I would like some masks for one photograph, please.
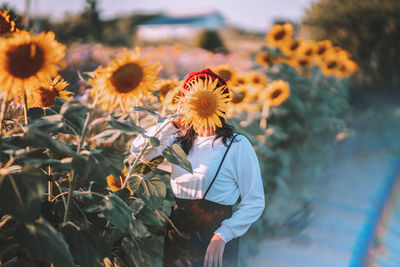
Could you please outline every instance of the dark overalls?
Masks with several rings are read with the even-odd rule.
[[[163,266],[168,267],[172,266],[176,267],[203,266],[206,250],[214,233],[214,231],[220,227],[223,220],[231,217],[233,205],[224,205],[204,199],[215,180],[229,149],[237,134],[232,139],[223,157],[215,175],[211,183],[207,189],[202,199],[184,199],[175,197],[170,219],[176,228],[168,223],[167,232],[165,237],[164,250]],[[239,238],[236,238],[226,243],[223,255],[223,266],[237,266],[238,258]]]

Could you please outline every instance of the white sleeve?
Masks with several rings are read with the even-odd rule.
[[[156,136],[160,141],[160,145],[155,147],[150,145],[143,154],[141,159],[146,160],[150,160],[160,155],[162,155],[162,151],[168,146],[172,145],[174,140],[174,136],[179,130],[170,123],[171,122],[167,120],[150,127],[145,130],[144,134],[150,137],[154,136],[158,129],[162,128],[167,122],[168,126],[167,124]],[[131,145],[130,149],[131,153],[138,155],[141,150],[146,144],[148,142],[148,138],[147,138],[141,134],[134,139]]]
[[[265,201],[263,185],[258,159],[254,150],[249,140],[244,136],[237,136],[242,139],[238,142],[232,144],[232,149],[236,144],[238,148],[233,150],[234,154],[232,155],[234,160],[233,163],[236,167],[235,171],[239,192],[240,192],[241,200],[236,210],[230,218],[224,220],[219,228],[214,233],[219,234],[224,239],[225,243],[229,242],[232,239],[243,235],[249,228],[261,215],[265,206]]]

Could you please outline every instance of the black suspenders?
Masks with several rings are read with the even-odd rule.
[[[235,135],[234,135],[224,154],[222,159],[220,163],[216,173],[212,181],[208,187],[203,197],[204,200],[207,194],[214,182],[219,172],[223,162],[234,140],[238,134],[237,134]]]

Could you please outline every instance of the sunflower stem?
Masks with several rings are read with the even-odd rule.
[[[130,168],[125,180],[121,188],[125,188],[127,184],[127,182],[133,170],[136,166],[142,156],[146,150],[150,145],[150,137],[147,142],[144,146],[140,151],[134,162]],[[172,120],[173,119],[169,119],[168,122],[158,129],[154,135],[156,137]]]
[[[3,122],[4,118],[7,105],[7,96],[6,94],[2,101],[1,105],[0,116],[0,136],[2,136],[3,132]]]
[[[87,132],[89,127],[88,127],[93,117],[95,109],[95,106],[97,101],[95,99],[95,101],[92,108],[86,117],[83,127],[82,134],[80,137],[76,153],[78,155],[80,154]],[[64,223],[66,223],[68,219],[69,211],[71,203],[72,194],[75,187],[77,178],[75,169],[72,169],[71,174],[70,181],[70,185],[67,200],[67,202],[64,215]]]
[[[48,201],[51,202],[52,200],[52,195],[53,193],[52,190],[53,192],[52,187],[52,181],[50,180],[51,178],[51,166],[48,166],[48,174],[50,179],[48,181]]]
[[[261,116],[260,124],[260,128],[265,130],[267,127],[267,118],[269,117],[269,113],[270,107],[268,102],[266,102],[263,106]]]
[[[28,114],[27,116],[28,106],[26,93],[25,91],[24,98],[24,115],[25,125],[28,126]]]

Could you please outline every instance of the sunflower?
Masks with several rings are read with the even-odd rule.
[[[119,105],[123,111],[140,103],[142,98],[151,95],[152,90],[157,80],[157,76],[160,69],[159,63],[148,63],[149,59],[147,58],[141,58],[138,46],[134,52],[128,52],[126,49],[121,56],[111,61],[107,67],[99,67],[94,72],[94,78],[88,80],[92,87],[90,94],[93,99],[97,99],[98,103],[102,109],[111,111]]]
[[[323,57],[328,51],[332,46],[332,42],[329,40],[324,40],[316,43],[315,55],[321,57]]]
[[[280,47],[281,53],[288,57],[290,57],[294,55],[301,45],[302,41],[301,39],[295,39],[297,40],[290,39]]]
[[[158,91],[159,92],[161,101],[163,101],[166,97],[168,93],[168,92],[177,87],[180,85],[180,82],[175,79],[163,79],[165,80],[160,80],[156,87],[156,91]]]
[[[265,75],[263,75],[256,71],[251,71],[246,73],[247,80],[251,85],[256,86],[265,86],[266,84],[266,79]]]
[[[331,76],[335,74],[337,69],[339,66],[339,62],[340,62],[337,56],[337,54],[333,53],[331,53],[326,56],[320,66],[323,73],[323,74],[327,76]]]
[[[179,102],[179,97],[181,94],[181,88],[179,85],[168,92],[163,102],[163,105],[165,109],[171,111],[171,112],[175,112],[177,109]]]
[[[266,66],[270,66],[273,62],[273,57],[269,54],[265,52],[259,52],[256,56],[256,62],[260,63],[262,65]]]
[[[311,57],[314,55],[317,48],[317,44],[315,41],[311,40],[304,40],[306,41],[302,41],[300,46],[297,51],[298,56],[306,56]]]
[[[0,35],[16,32],[18,31],[18,27],[17,29],[15,23],[13,20],[10,20],[10,16],[8,12],[8,10],[0,10]]]
[[[256,99],[256,94],[257,90],[252,86],[251,85],[245,86],[247,85],[238,86],[234,87],[230,90],[230,94],[232,106],[232,108],[228,114],[228,118],[233,116],[235,112],[246,111],[255,111],[259,109],[259,108],[258,104],[250,103],[252,100]]]
[[[119,180],[115,180],[117,179],[111,174],[106,177],[108,188],[109,186],[110,190],[115,191],[120,190],[122,185],[126,179],[127,174],[128,176],[128,172],[127,170],[125,165],[123,170],[121,174]],[[134,191],[130,189],[129,185],[127,183],[127,188],[130,192],[131,195],[135,194],[134,193]]]
[[[53,32],[43,33],[33,36],[29,32],[21,31],[13,34],[10,38],[4,39],[0,39],[0,88],[6,94],[8,99],[13,98],[17,100],[23,96],[30,87],[37,88],[48,83],[48,80],[57,75],[58,71],[65,65],[62,60],[65,54],[65,46],[59,43],[55,40],[55,36]]]
[[[230,65],[226,64],[222,64],[224,65],[219,65],[211,68],[212,70],[213,71],[226,80],[226,82],[229,82],[233,80],[237,72],[236,70],[230,67]]]
[[[276,81],[271,82],[263,92],[261,92],[259,96],[260,96],[259,100],[262,104],[263,103],[267,102],[269,106],[278,106],[280,105],[289,97],[290,93],[290,88],[288,83],[284,81],[280,80],[276,80]]]
[[[292,24],[288,23],[286,23],[283,25],[277,24],[273,26],[273,28],[267,33],[266,38],[267,45],[271,47],[279,47],[283,44],[291,39],[293,35],[293,28]]]
[[[244,73],[237,73],[233,79],[232,81],[231,79],[231,86],[240,86],[244,85],[248,83],[247,75]]]
[[[189,83],[186,89],[182,89],[183,96],[179,98],[182,109],[183,118],[185,122],[189,127],[193,126],[193,128],[197,133],[202,127],[215,130],[218,127],[222,127],[221,118],[226,120],[230,100],[229,93],[225,93],[226,85],[217,87],[218,79],[212,80],[211,78],[201,79],[197,78]]]
[[[338,67],[337,70],[337,76],[340,78],[344,78],[349,76],[353,74],[358,70],[358,66],[354,61],[350,60],[344,60],[340,62]]]
[[[62,90],[70,84],[63,80],[61,76],[57,76],[54,80],[50,81],[47,85],[44,85],[38,88],[33,88],[29,90],[27,95],[28,107],[37,107],[41,108],[53,106],[56,103],[54,98],[59,97],[68,101],[73,100],[69,96],[73,94],[73,92]]]

